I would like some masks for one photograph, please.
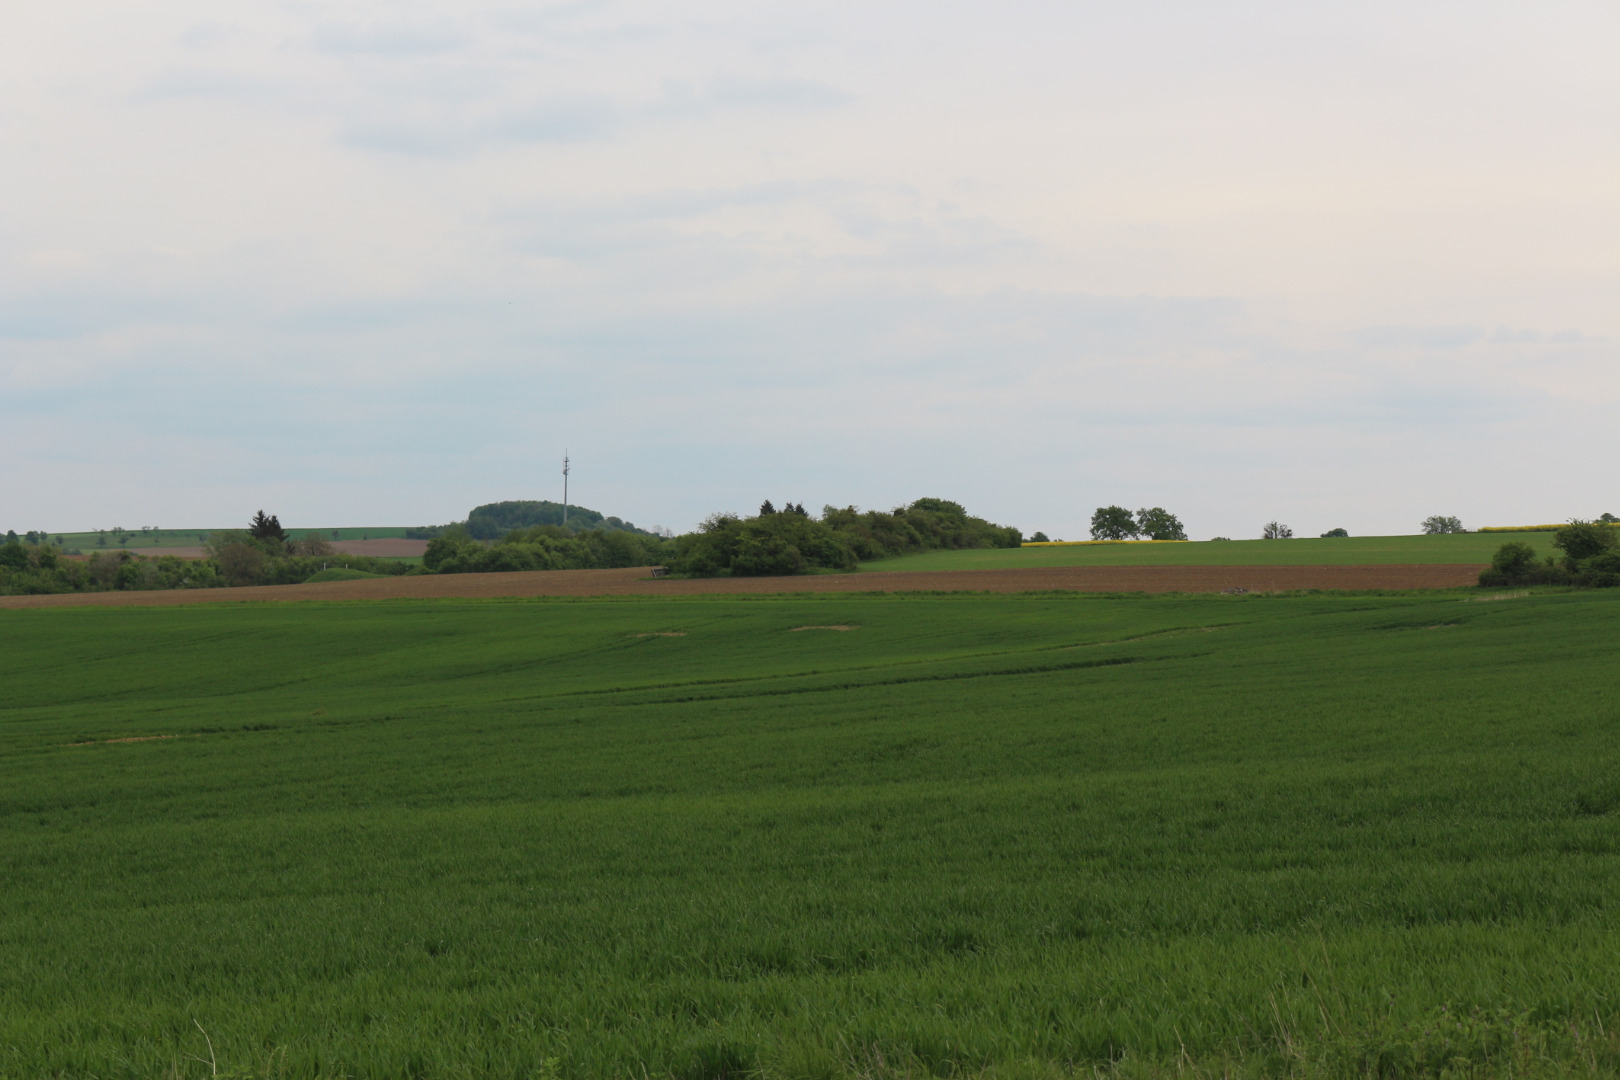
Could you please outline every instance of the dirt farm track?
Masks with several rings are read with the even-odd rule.
[[[1346,590],[1387,590],[1460,587],[1475,584],[1481,565],[1419,565],[1087,567],[918,572],[893,571],[783,578],[655,579],[646,568],[628,569],[409,576],[313,584],[210,589],[112,592],[0,597],[0,609],[84,606],[152,606],[221,602],[374,600],[404,598],[511,598],[557,596],[677,596],[711,594],[968,591],[1008,593],[1042,591],[1182,593],[1273,592],[1305,589]]]

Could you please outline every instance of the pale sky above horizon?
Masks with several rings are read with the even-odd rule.
[[[1253,535],[1277,518],[1301,535],[1411,533],[1428,514],[1456,514],[1470,527],[1620,513],[1615,426],[1620,388],[1620,8],[1602,2],[1277,3],[555,3],[24,3],[0,40],[0,426],[9,455],[0,477],[0,530],[236,526],[261,507],[290,527],[440,523],[494,499],[559,498],[565,446],[577,503],[683,532],[714,510],[752,512],[762,499],[885,508],[925,495],[952,498],[991,520],[1078,539],[1097,505],[1166,506],[1198,537]]]

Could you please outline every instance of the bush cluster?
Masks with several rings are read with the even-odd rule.
[[[865,561],[936,549],[1009,548],[1022,544],[1021,531],[969,515],[961,505],[946,499],[924,498],[886,512],[826,506],[819,520],[792,502],[782,511],[771,509],[749,519],[730,514],[714,514],[694,533],[675,539],[671,569],[690,576],[775,576],[811,571],[846,571]]]
[[[170,556],[143,558],[123,550],[95,553],[88,559],[66,559],[55,545],[24,546],[19,543],[0,544],[0,595],[28,595],[104,591],[211,587],[225,584],[216,565],[206,560],[191,560]]]
[[[671,542],[650,534],[619,529],[595,529],[578,533],[556,525],[541,525],[530,528],[509,530],[488,545],[462,526],[451,527],[429,542],[422,564],[427,570],[439,573],[493,572],[570,569],[601,569],[646,566],[666,562]]]
[[[208,557],[201,562],[212,564],[219,576],[216,585],[236,586],[297,584],[334,565],[378,575],[396,576],[410,572],[412,567],[397,560],[336,553],[326,541],[309,532],[301,539],[291,539],[271,517],[272,529],[228,530],[211,534],[205,548]]]
[[[372,574],[395,575],[411,572],[412,567],[397,560],[337,554],[322,539],[289,539],[272,517],[255,523],[255,529],[214,533],[209,538],[204,559],[185,559],[174,556],[142,557],[125,550],[95,552],[87,559],[67,559],[55,545],[0,544],[0,595],[8,595],[292,584],[304,582],[324,569],[336,565]]]
[[[1495,587],[1552,584],[1602,588],[1620,586],[1620,530],[1605,522],[1573,520],[1554,534],[1553,546],[1563,553],[1562,558],[1550,556],[1538,562],[1534,548],[1524,542],[1512,542],[1502,545],[1493,556],[1491,565],[1480,572],[1479,583],[1483,586]]]

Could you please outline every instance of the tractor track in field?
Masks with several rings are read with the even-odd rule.
[[[625,596],[757,595],[793,593],[1020,592],[1263,593],[1311,589],[1360,591],[1450,588],[1475,585],[1482,564],[1394,564],[1386,565],[1272,566],[1068,567],[941,571],[886,571],[794,577],[694,579],[653,578],[648,568],[406,576],[297,585],[179,590],[111,592],[0,597],[0,609],[88,606],[152,606],[231,602]]]

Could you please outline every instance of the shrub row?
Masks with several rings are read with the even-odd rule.
[[[88,560],[68,559],[52,546],[27,547],[14,543],[0,545],[0,595],[12,595],[292,584],[303,582],[324,569],[335,566],[377,575],[400,575],[413,568],[396,560],[334,553],[320,541],[284,541],[232,532],[214,534],[207,549],[208,558],[184,559],[174,556],[142,557],[124,550],[94,553]]]
[[[452,573],[574,569],[603,569],[654,565],[667,561],[672,543],[650,534],[620,530],[594,530],[576,533],[552,524],[508,531],[492,544],[483,543],[464,527],[452,527],[428,544],[422,565],[431,572]]]
[[[1521,541],[1503,544],[1493,556],[1491,565],[1480,572],[1479,585],[1490,587],[1533,585],[1573,585],[1581,587],[1620,587],[1620,533],[1606,522],[1590,522],[1576,520],[1557,529],[1552,545],[1564,553],[1562,558],[1550,556],[1538,561],[1534,547]]]
[[[744,518],[730,514],[714,514],[696,532],[676,538],[671,568],[677,573],[693,576],[775,576],[811,571],[848,571],[859,562],[936,549],[1013,548],[1023,543],[1021,531],[968,515],[962,505],[945,499],[923,498],[888,512],[826,507],[818,520],[799,506],[778,513],[767,502],[756,517]]]

